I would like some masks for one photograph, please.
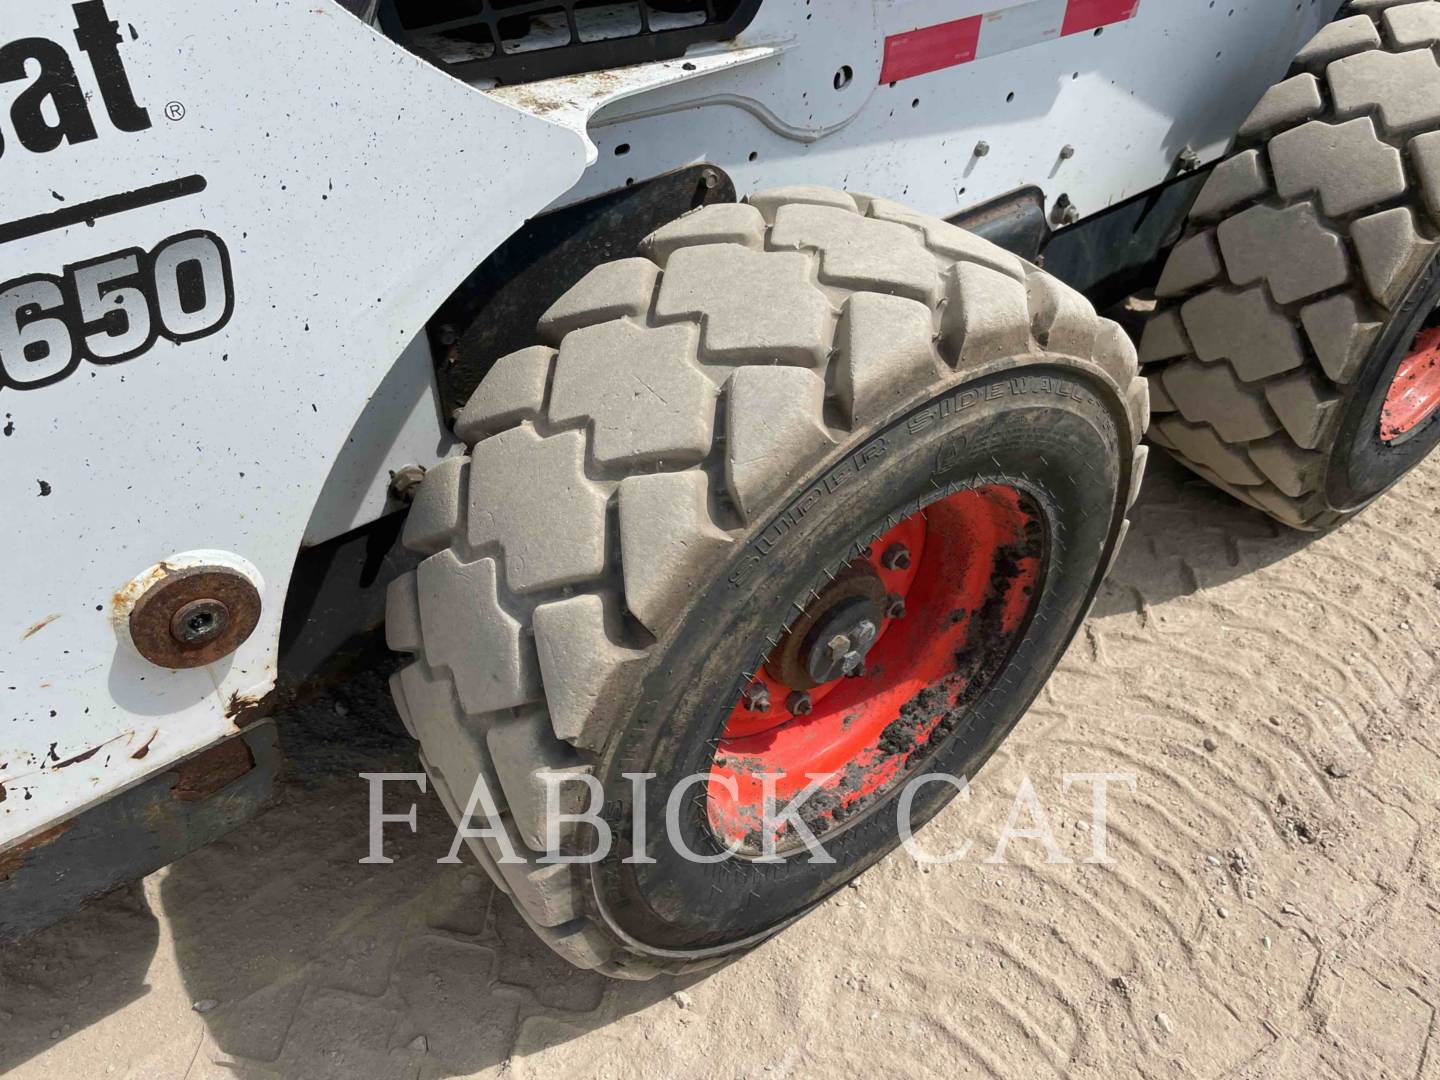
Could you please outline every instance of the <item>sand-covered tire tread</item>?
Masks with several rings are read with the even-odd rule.
[[[738,543],[835,450],[986,364],[1012,359],[1072,367],[1110,384],[1123,438],[1135,447],[1149,419],[1149,394],[1130,341],[1080,296],[1037,268],[953,226],[882,199],[798,186],[759,193],[743,204],[702,208],[657,231],[636,256],[589,273],[540,321],[540,345],[499,361],[455,419],[470,452],[430,472],[415,502],[419,517],[405,537],[425,560],[390,589],[389,643],[415,658],[391,680],[398,707],[448,808],[458,819],[477,776],[485,777],[522,864],[502,864],[493,841],[478,845],[481,860],[542,939],[575,964],[625,978],[709,966],[716,958],[659,958],[633,950],[596,917],[586,868],[542,864],[547,821],[539,770],[588,772],[624,717],[614,714],[616,693],[685,617],[686,605]],[[1146,459],[1139,447],[1119,469],[1126,484],[1116,515],[1132,502]]]
[[[1151,384],[1154,415],[1149,438],[1199,474],[1291,526],[1318,531],[1335,525],[1358,507],[1331,507],[1325,488],[1346,404],[1358,392],[1357,377],[1385,323],[1440,241],[1440,63],[1433,28],[1440,25],[1440,0],[1356,0],[1300,52],[1288,77],[1268,92],[1242,127],[1235,151],[1216,168],[1193,207],[1186,232],[1172,252],[1157,287],[1158,307],[1140,342],[1141,365]]]

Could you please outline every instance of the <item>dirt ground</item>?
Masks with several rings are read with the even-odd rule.
[[[900,852],[758,952],[704,978],[624,985],[574,971],[549,957],[474,866],[435,866],[451,837],[442,810],[422,797],[420,834],[389,830],[390,866],[364,866],[366,790],[356,771],[413,768],[413,758],[373,674],[288,717],[281,731],[294,764],[280,805],[225,839],[0,955],[0,1071],[17,1078],[424,1078],[456,1075],[777,1077],[811,1075],[1352,1078],[1440,1079],[1440,461],[1435,461],[1344,532],[1315,541],[1281,530],[1163,462],[1155,468],[1124,555],[1070,655],[1017,734],[973,787],[920,837],[934,851],[975,838],[975,853],[953,865],[921,867]],[[1039,841],[1016,840],[1005,866],[984,863],[1024,776],[1031,777],[1065,854],[1082,859],[1091,849],[1089,789],[1061,790],[1065,772],[1133,772],[1136,793],[1114,792],[1109,841],[1116,865],[1049,864]]]

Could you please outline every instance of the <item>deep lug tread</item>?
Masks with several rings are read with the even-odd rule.
[[[496,361],[468,402],[456,414],[454,427],[456,435],[470,445],[528,420],[533,421],[542,414],[556,351],[545,346],[534,346],[505,356]]]
[[[689,247],[728,244],[756,250],[763,249],[767,222],[755,207],[744,204],[711,204],[692,211],[658,230],[642,241],[641,250],[662,267],[668,268],[669,259],[676,251]]]
[[[583,328],[625,316],[642,317],[648,313],[660,269],[653,260],[637,257],[604,264],[594,269],[563,295],[539,320],[537,331],[542,340],[557,347],[566,335]]]
[[[1325,499],[1326,478],[1347,397],[1385,324],[1440,241],[1440,0],[1353,0],[1346,11],[1301,51],[1289,78],[1269,90],[1241,129],[1238,147],[1207,181],[1158,289],[1162,302],[1142,333],[1141,354],[1155,397],[1150,438],[1196,472],[1289,525],[1311,530],[1331,527],[1357,508],[1332,509]],[[1228,280],[1213,281],[1204,254],[1211,234],[1217,235]]]
[[[448,547],[462,518],[470,458],[452,457],[441,461],[429,469],[423,482],[415,493],[402,535],[402,543],[408,550],[424,555],[431,555]]]
[[[584,867],[542,862],[547,810],[540,770],[587,771],[624,718],[610,712],[616,693],[678,622],[712,567],[840,444],[991,361],[1070,366],[1079,378],[1110,379],[1116,409],[1128,408],[1132,444],[1149,420],[1151,387],[1138,373],[1136,350],[1117,325],[1097,317],[1086,300],[1028,264],[965,231],[884,200],[801,186],[758,193],[746,205],[693,213],[650,237],[643,258],[592,273],[549,311],[543,333],[557,348],[526,350],[501,360],[457,418],[475,442],[469,459],[434,471],[421,488],[413,540],[427,561],[392,587],[392,643],[419,656],[392,680],[397,706],[448,811],[460,818],[476,776],[486,779],[519,862],[503,862],[497,840],[473,838],[469,845],[539,936],[570,962],[622,979],[700,970],[724,958],[643,955],[604,926]],[[1149,449],[1138,446],[1123,504],[1133,504]],[[652,280],[649,299],[635,287]]]

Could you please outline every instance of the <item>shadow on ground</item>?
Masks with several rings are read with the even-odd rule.
[[[1273,565],[1304,549],[1317,538],[1316,534],[1302,533],[1280,525],[1266,515],[1238,501],[1186,470],[1158,448],[1152,449],[1145,485],[1131,515],[1131,530],[1119,560],[1099,593],[1091,616],[1098,618],[1125,613],[1139,613],[1175,598],[1220,585]]]
[[[16,944],[0,947],[0,1075],[143,996],[148,990],[145,978],[159,941],[159,924],[138,884],[113,891],[57,925],[33,934]]]
[[[534,937],[462,845],[459,865],[436,865],[452,848],[453,826],[437,800],[407,780],[387,783],[386,811],[404,813],[413,802],[417,808],[417,832],[402,824],[385,827],[386,865],[360,864],[368,849],[368,784],[357,775],[364,772],[418,773],[413,745],[392,709],[383,675],[371,671],[297,710],[281,724],[281,739],[292,768],[283,803],[244,828],[173,866],[161,892],[188,996],[206,1005],[205,1020],[222,1059],[240,1077],[403,1077],[420,1068],[468,1074],[502,1063],[524,1044],[588,1030],[668,996],[680,984],[664,979],[648,984],[618,983],[568,967]]]
[[[462,866],[435,864],[451,847],[452,827],[438,801],[403,783],[390,784],[386,808],[394,813],[416,803],[418,828],[386,827],[387,866],[366,865],[368,789],[359,772],[417,773],[414,749],[391,708],[382,672],[370,671],[280,718],[281,740],[289,763],[279,806],[163,872],[159,896],[187,994],[202,1013],[211,1039],[210,1058],[238,1077],[396,1077],[475,1072],[597,1028],[667,997],[685,983],[665,978],[644,984],[616,983],[568,967],[537,942],[462,847]],[[148,992],[144,977],[159,942],[159,923],[138,886],[113,893],[66,921],[0,953],[0,1074]],[[1096,602],[1096,617],[1139,611],[1263,568],[1303,548],[1310,538],[1286,531],[1158,456],[1134,516],[1127,552]]]

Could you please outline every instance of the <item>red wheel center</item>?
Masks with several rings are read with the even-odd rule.
[[[1028,502],[1014,487],[993,486],[954,494],[901,522],[876,540],[823,591],[778,644],[730,716],[717,747],[708,784],[708,822],[722,842],[741,851],[759,851],[767,788],[775,813],[820,776],[826,777],[800,807],[799,816],[818,835],[857,815],[908,773],[960,725],[967,704],[1000,668],[1031,609],[1040,572],[1043,528]],[[872,589],[877,578],[886,595],[872,644],[850,630],[867,620],[853,613],[852,595]],[[814,676],[832,654],[837,664],[848,655],[848,673],[821,683]],[[811,659],[804,672],[796,666],[796,657]],[[785,849],[787,837],[776,835],[777,849]]]
[[[1440,409],[1440,326],[1421,331],[1411,351],[1402,362],[1392,383],[1382,410],[1381,425],[1381,438],[1383,442],[1393,443],[1416,429]]]

